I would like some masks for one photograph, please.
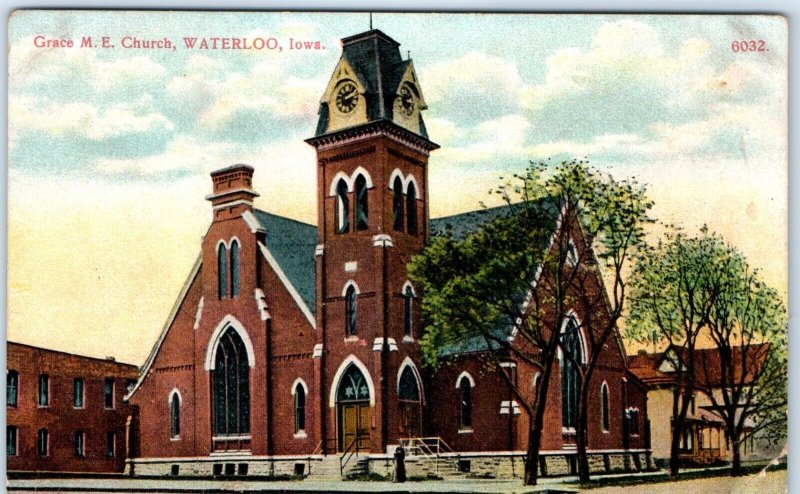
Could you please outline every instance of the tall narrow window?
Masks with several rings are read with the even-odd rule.
[[[345,295],[345,304],[346,308],[345,312],[346,322],[346,335],[351,336],[357,334],[357,294],[354,286],[349,286]]]
[[[104,407],[107,409],[114,409],[114,378],[108,377],[104,381]]]
[[[348,187],[346,182],[344,179],[340,179],[336,187],[336,229],[337,233],[345,233],[349,231],[349,210]]]
[[[230,252],[231,297],[237,297],[239,293],[239,243],[234,239],[231,243]]]
[[[218,298],[221,299],[227,297],[227,269],[228,265],[227,254],[227,247],[222,243],[220,243],[217,254],[218,280]]]
[[[18,372],[14,370],[8,370],[7,375],[7,406],[16,407],[18,402],[19,378]]]
[[[241,337],[232,327],[228,327],[219,339],[212,376],[214,423],[214,434],[220,436],[249,434],[249,401],[250,397],[249,374],[249,366],[247,350]]]
[[[170,402],[171,434],[171,438],[178,438],[180,435],[180,399],[178,393],[174,392],[172,395]]]
[[[405,336],[411,337],[413,328],[413,301],[414,295],[411,286],[407,286],[404,292],[404,326]]]
[[[417,206],[416,202],[417,194],[413,181],[408,184],[408,190],[406,196],[406,205],[407,227],[407,232],[412,235],[417,233]]]
[[[295,429],[295,434],[299,434],[305,430],[306,395],[305,390],[301,383],[298,382],[295,388],[294,397],[294,411],[295,419],[294,423]]]
[[[74,441],[75,455],[78,457],[85,457],[85,433],[82,431],[75,432]]]
[[[49,406],[49,376],[45,374],[41,374],[39,377],[38,386],[38,405],[41,407],[45,407]]]
[[[470,380],[464,375],[459,382],[460,400],[460,430],[468,430],[472,429],[472,402],[471,398],[472,388]]]
[[[605,433],[609,431],[609,396],[608,387],[607,383],[603,382],[601,386],[601,421],[602,429]]]
[[[84,380],[81,378],[75,378],[73,386],[73,407],[78,408],[84,408]]]
[[[38,456],[43,457],[48,455],[49,443],[49,435],[47,429],[40,429],[37,434],[37,452]]]
[[[562,402],[562,428],[575,429],[577,420],[577,408],[579,388],[579,373],[578,365],[581,361],[581,344],[578,324],[574,318],[568,318],[561,336],[561,348],[562,352],[560,366]]]
[[[112,431],[108,431],[106,437],[107,441],[106,442],[106,458],[112,458],[116,456],[116,433]]]
[[[368,191],[366,179],[363,175],[358,175],[355,182],[355,187],[357,202],[357,213],[356,217],[357,223],[357,230],[366,230],[368,227]]]
[[[18,430],[16,426],[7,426],[7,456],[17,456],[17,448],[18,442],[17,438]]]
[[[393,184],[393,229],[396,231],[403,231],[404,216],[403,189],[402,181],[400,177],[396,177]]]
[[[400,375],[398,386],[398,399],[400,403],[401,415],[401,431],[407,437],[412,437],[419,436],[421,432],[421,396],[419,383],[416,375],[410,365],[406,365]]]

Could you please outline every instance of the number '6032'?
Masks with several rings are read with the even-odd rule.
[[[734,40],[731,44],[731,50],[735,52],[763,52],[768,51],[765,40]]]

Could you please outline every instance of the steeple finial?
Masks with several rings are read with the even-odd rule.
[[[369,29],[372,30],[373,28],[373,16],[371,12],[369,14]]]

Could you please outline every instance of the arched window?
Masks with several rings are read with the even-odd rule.
[[[37,434],[37,455],[43,457],[49,455],[49,434],[47,429],[40,429]]]
[[[39,377],[38,388],[38,405],[41,407],[45,407],[49,406],[49,376],[45,374],[41,374]]]
[[[403,192],[403,186],[401,178],[399,176],[395,178],[393,185],[393,229],[396,231],[403,231],[404,215]]]
[[[572,429],[576,428],[579,385],[579,373],[578,364],[582,362],[582,352],[579,326],[576,320],[571,317],[566,321],[561,337],[561,348],[562,352],[560,366],[562,405],[562,428]]]
[[[345,233],[349,231],[349,210],[348,187],[346,182],[344,179],[340,179],[336,187],[336,233]]]
[[[357,334],[357,293],[355,287],[351,285],[347,289],[345,296],[346,335],[351,336]]]
[[[416,189],[413,182],[409,182],[406,197],[407,234],[408,233],[413,235],[417,233],[417,219],[416,200],[417,196]]]
[[[228,327],[219,339],[216,353],[215,364],[212,372],[213,390],[214,429],[215,436],[249,434],[249,368],[247,352],[245,345],[238,333],[232,327]]]
[[[218,245],[217,257],[218,277],[218,296],[220,300],[227,296],[227,264],[228,264],[227,257],[227,249],[223,242]]]
[[[180,397],[177,392],[173,392],[170,401],[170,425],[171,423],[170,433],[172,438],[180,438]]]
[[[405,336],[411,337],[413,328],[413,303],[414,295],[412,287],[409,285],[407,285],[403,294],[404,298],[404,326]]]
[[[412,437],[420,436],[421,430],[421,410],[420,388],[418,379],[411,365],[406,365],[400,375],[398,386],[398,398],[400,402],[401,412],[401,433],[407,436]]]
[[[295,387],[294,392],[294,430],[295,434],[299,434],[305,430],[306,393],[302,384],[298,382]]]
[[[467,376],[462,376],[458,385],[460,396],[460,430],[468,430],[472,429],[472,398],[471,400],[472,385]]]
[[[366,179],[363,175],[358,175],[355,181],[355,187],[357,206],[356,213],[356,220],[357,230],[366,230],[368,227],[368,191]]]
[[[230,252],[231,290],[231,297],[237,297],[239,293],[239,244],[237,240],[233,240],[231,243]]]
[[[607,382],[603,382],[601,386],[601,425],[604,432],[609,432],[609,394]]]
[[[7,406],[16,407],[18,402],[19,379],[18,372],[14,370],[8,370],[7,375]]]

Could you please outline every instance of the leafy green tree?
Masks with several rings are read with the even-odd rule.
[[[408,272],[424,293],[422,308],[427,328],[420,342],[426,364],[435,367],[441,364],[441,351],[468,339],[481,338],[490,364],[499,369],[503,360],[512,358],[540,369],[541,375],[532,400],[505,372],[499,372],[529,417],[528,444],[525,469],[525,484],[536,484],[543,420],[554,363],[561,343],[561,328],[570,309],[589,299],[578,291],[591,282],[603,289],[595,259],[602,259],[603,266],[618,270],[611,299],[620,307],[603,308],[611,317],[603,318],[602,328],[591,337],[591,349],[599,349],[615,330],[624,299],[624,284],[621,274],[631,248],[640,243],[649,203],[644,196],[644,189],[634,183],[618,182],[591,169],[584,161],[571,160],[552,167],[545,163],[532,163],[524,174],[516,175],[492,192],[501,196],[506,204],[501,213],[465,237],[451,232],[433,238],[423,253],[412,260]],[[588,462],[586,458],[586,398],[589,388],[579,383],[583,405],[578,407],[578,428],[581,477],[588,479]],[[593,354],[587,361],[578,363],[581,378],[590,379],[596,359]],[[602,293],[595,289],[593,297],[605,301]],[[593,239],[599,248],[596,254],[592,247]]]
[[[776,291],[761,281],[758,270],[751,269],[741,253],[729,246],[723,244],[717,256],[711,258],[715,272],[707,289],[714,296],[707,323],[708,334],[720,359],[701,359],[698,363],[698,376],[703,384],[697,387],[711,400],[712,410],[725,424],[726,435],[732,448],[731,475],[741,475],[741,445],[751,437],[758,436],[777,441],[785,438],[786,429],[787,381],[787,314],[781,298]]]
[[[690,237],[681,232],[669,231],[659,243],[641,254],[632,273],[628,335],[637,341],[660,342],[672,350],[676,369],[673,393],[670,473],[674,478],[679,472],[678,449],[688,410],[696,391],[703,392],[712,402],[712,410],[725,422],[728,439],[734,443],[733,474],[740,473],[739,447],[745,436],[763,430],[781,430],[780,420],[785,404],[785,311],[777,293],[762,283],[740,253],[703,227],[699,236]],[[704,345],[712,342],[720,360],[711,364],[698,349],[698,342]],[[744,426],[751,419],[757,419],[761,424],[750,431]]]

